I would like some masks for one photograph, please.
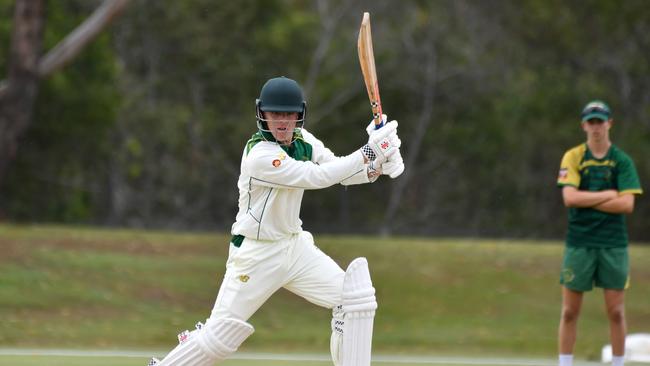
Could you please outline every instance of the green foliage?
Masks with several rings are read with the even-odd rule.
[[[3,209],[10,219],[94,222],[136,226],[230,228],[236,208],[239,161],[245,141],[255,132],[254,101],[264,80],[282,74],[302,82],[307,94],[307,127],[338,155],[348,154],[364,142],[369,109],[356,54],[356,39],[361,12],[370,10],[382,101],[389,117],[398,119],[408,170],[399,180],[382,179],[371,186],[338,188],[306,193],[302,216],[307,227],[321,231],[376,231],[381,227],[408,234],[519,237],[561,237],[566,224],[555,179],[563,151],[585,140],[576,116],[584,103],[593,98],[607,99],[614,112],[613,141],[634,157],[642,182],[650,181],[650,166],[641,158],[650,154],[648,112],[650,96],[650,65],[645,55],[650,53],[650,20],[644,0],[630,0],[617,5],[607,0],[578,2],[529,0],[468,2],[405,0],[399,6],[387,1],[351,3],[346,1],[308,2],[289,0],[222,2],[203,0],[169,2],[135,0],[117,22],[64,71],[43,83],[32,129],[26,138],[5,189]],[[55,2],[48,7],[45,47],[51,47],[91,12],[96,3],[70,0]],[[629,220],[631,237],[647,239],[648,205],[639,204]],[[0,39],[9,40],[10,17],[0,19]],[[393,216],[388,215],[388,200],[400,196]],[[0,9],[10,9],[11,2],[3,0]]]
[[[6,207],[15,219],[72,222],[88,222],[96,218],[102,207],[98,186],[106,180],[106,168],[111,148],[110,136],[115,120],[115,113],[120,100],[115,84],[116,66],[108,35],[102,35],[86,48],[71,65],[42,82],[33,116],[33,126],[24,137],[19,155],[6,185],[5,193],[13,198]],[[48,17],[44,45],[46,49],[51,48],[80,23],[89,13],[84,1],[53,2],[48,7]]]
[[[0,55],[2,55],[0,58],[0,80],[3,80],[6,76],[7,72],[6,72],[8,57],[3,55],[8,55],[9,53],[10,42],[13,13],[13,0],[0,0]]]

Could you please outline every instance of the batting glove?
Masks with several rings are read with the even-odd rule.
[[[405,166],[399,148],[398,148],[395,154],[394,154],[386,161],[381,165],[382,174],[389,175],[392,179],[396,178],[404,172]]]
[[[383,127],[375,132],[370,136],[367,144],[363,146],[360,150],[369,161],[374,161],[377,166],[389,159],[398,149],[401,142],[397,136],[396,131],[398,125],[397,121],[391,121]]]

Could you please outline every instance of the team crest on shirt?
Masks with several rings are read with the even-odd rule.
[[[239,278],[240,281],[244,283],[249,282],[247,281],[251,278],[247,275],[240,275]]]
[[[559,172],[558,179],[566,179],[568,176],[568,169],[566,168],[561,168]]]
[[[277,168],[278,167],[280,166],[282,161],[286,159],[287,155],[284,151],[283,151],[278,154],[278,158],[273,160],[272,163],[273,166]]]

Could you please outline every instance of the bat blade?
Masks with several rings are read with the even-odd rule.
[[[375,63],[370,22],[370,13],[364,12],[357,43],[359,60],[364,80],[371,106],[376,129],[382,126],[382,109]]]

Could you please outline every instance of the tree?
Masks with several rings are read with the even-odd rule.
[[[51,75],[73,60],[86,45],[90,42],[122,12],[130,0],[105,0],[90,17],[46,54],[41,57],[46,8],[44,0],[16,0],[14,10],[14,24],[9,55],[7,79],[0,83],[0,183],[1,185],[10,165],[16,156],[21,138],[31,125],[34,104],[38,94],[40,80]]]

